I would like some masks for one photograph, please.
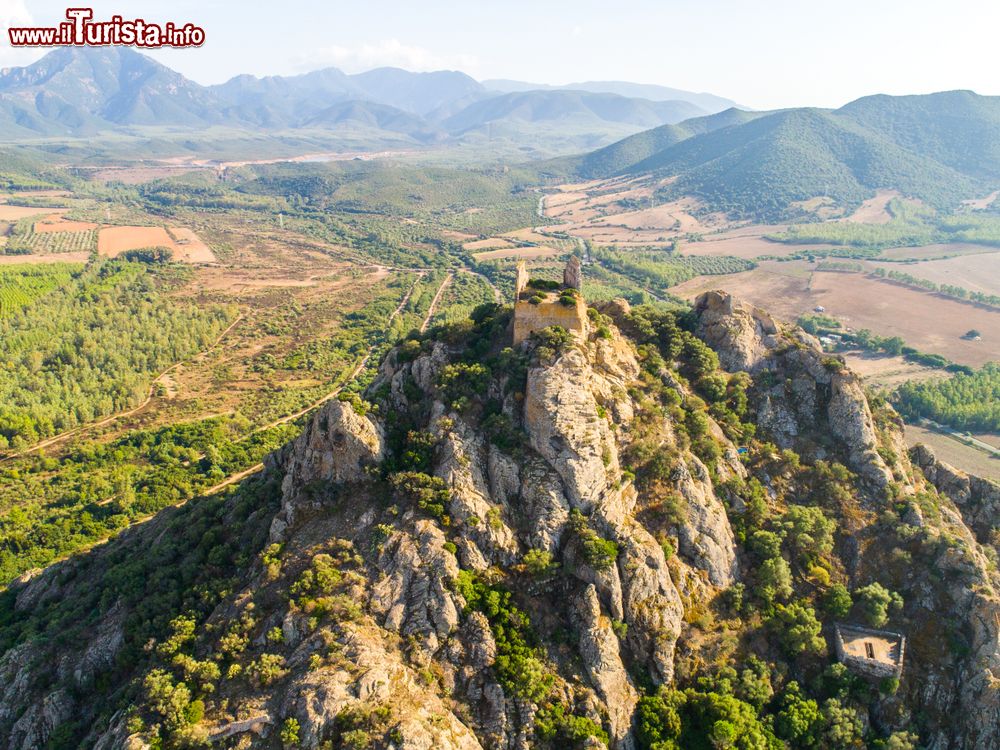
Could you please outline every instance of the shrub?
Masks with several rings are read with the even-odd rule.
[[[288,717],[283,723],[281,728],[280,737],[282,744],[285,748],[289,748],[298,747],[300,740],[299,736],[300,728],[299,722],[294,718]]]
[[[607,570],[615,563],[619,552],[617,544],[600,536],[589,524],[587,520],[579,510],[574,509],[570,516],[570,526],[580,541],[583,558],[588,565],[596,570]]]
[[[775,601],[787,599],[792,593],[792,577],[789,563],[780,557],[766,559],[759,567],[757,573],[758,586],[757,592],[762,601],[769,605]]]
[[[536,578],[542,578],[548,576],[558,568],[558,564],[553,562],[552,554],[546,550],[530,549],[524,556],[523,560],[525,567],[529,574]]]
[[[450,499],[450,494],[447,483],[441,477],[435,477],[419,472],[399,472],[390,476],[390,481],[396,491],[433,517],[443,521],[445,517],[446,506]]]

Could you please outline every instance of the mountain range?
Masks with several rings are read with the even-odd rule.
[[[600,149],[557,163],[578,177],[593,178],[644,174],[674,178],[662,195],[695,195],[713,208],[749,218],[771,219],[786,216],[791,203],[825,195],[840,204],[858,203],[878,188],[891,188],[939,207],[953,206],[963,199],[984,195],[1000,186],[1000,97],[980,96],[968,90],[917,96],[869,96],[835,109],[798,108],[768,112],[748,112],[735,109],[647,130]]]
[[[28,66],[0,71],[0,139],[22,139],[43,136],[76,137],[140,126],[199,128],[218,126],[266,130],[355,128],[417,144],[463,137],[478,132],[529,135],[533,128],[553,125],[579,136],[579,149],[649,128],[715,112],[731,103],[714,97],[661,88],[629,88],[630,83],[582,84],[579,89],[547,88],[501,92],[457,71],[416,73],[394,68],[381,68],[353,75],[331,68],[289,77],[240,75],[220,85],[202,86],[146,56],[126,48],[60,48]]]

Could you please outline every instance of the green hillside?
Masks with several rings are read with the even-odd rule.
[[[1000,182],[1000,98],[979,96],[970,92],[949,92],[924,96],[900,97],[877,96],[858,100],[838,110],[802,108],[754,115],[735,110],[642,133],[576,159],[572,166],[581,178],[647,173],[678,177],[661,196],[695,195],[712,209],[726,211],[736,217],[770,220],[794,217],[790,203],[826,195],[845,207],[855,205],[880,188],[893,188],[941,209],[955,208],[961,200],[986,194]]]

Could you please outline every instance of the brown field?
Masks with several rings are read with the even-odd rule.
[[[526,228],[506,233],[500,237],[524,242],[541,243],[548,243],[553,241],[553,238],[535,231],[530,228]]]
[[[4,204],[0,204],[0,220],[16,221],[27,217],[63,213],[69,210],[68,208],[34,207],[15,206]]]
[[[162,227],[115,226],[102,228],[98,235],[98,254],[108,257],[115,257],[128,250],[152,247],[165,247],[171,249],[175,260],[193,263],[209,263],[215,261],[215,257],[210,248],[190,229],[182,228],[172,228],[168,230]]]
[[[746,236],[721,239],[706,238],[703,242],[682,242],[680,248],[684,255],[701,256],[734,256],[748,259],[752,259],[768,255],[782,257],[807,249],[803,246],[773,242],[760,236]]]
[[[587,200],[588,194],[584,192],[575,192],[568,191],[546,195],[545,206],[547,211],[563,207],[569,204]],[[550,213],[549,215],[555,215]]]
[[[64,263],[86,263],[90,257],[90,253],[85,251],[80,252],[58,253],[39,255],[0,255],[0,265],[29,264]]]
[[[441,231],[442,236],[446,237],[446,238],[462,242],[476,239],[478,235],[447,229]]]
[[[98,246],[99,255],[110,257],[116,257],[123,252],[130,250],[151,247],[159,247],[174,248],[174,241],[163,227],[116,226],[103,228],[99,233]]]
[[[462,246],[466,250],[475,252],[496,249],[510,248],[512,245],[510,241],[500,238],[493,237],[466,243]]]
[[[680,200],[641,210],[609,215],[603,218],[602,223],[613,224],[619,224],[630,229],[668,230],[678,232],[703,232],[708,228],[688,212],[697,206],[691,200]]]
[[[167,230],[174,238],[174,259],[190,263],[211,263],[216,262],[216,258],[212,250],[189,228],[174,227]]]
[[[475,254],[475,258],[480,261],[489,260],[498,260],[512,258],[522,259],[527,260],[552,257],[560,255],[565,252],[557,248],[541,245],[536,246],[516,247],[509,247],[505,249],[499,249]]]
[[[808,263],[796,261],[786,263],[764,262],[755,270],[726,276],[700,277],[673,288],[672,293],[690,299],[709,289],[724,289],[757,305],[790,322],[821,304],[847,327],[857,330],[867,328],[879,335],[901,337],[909,345],[921,351],[940,354],[956,362],[976,367],[1000,358],[1000,313],[976,306],[854,274],[830,273],[812,273]],[[961,338],[970,328],[978,328],[983,334],[983,341],[968,341]]]
[[[197,169],[205,169],[203,165],[191,165],[182,166],[136,166],[104,167],[91,173],[91,178],[97,181],[104,182],[114,181],[126,184],[138,184],[189,173]]]
[[[892,199],[900,196],[899,192],[892,190],[879,190],[874,197],[863,202],[861,206],[852,214],[843,220],[851,223],[884,224],[889,222],[892,218],[887,209],[887,205]]]
[[[908,424],[904,427],[907,445],[912,446],[922,442],[933,449],[938,459],[970,474],[1000,482],[1000,459],[990,455],[984,450],[977,449],[949,436],[914,425]]]
[[[949,374],[939,369],[927,367],[911,362],[901,357],[892,357],[862,350],[857,350],[844,353],[847,365],[854,371],[863,377],[866,383],[882,388],[892,388],[906,382],[918,380],[943,379],[950,377]]]
[[[57,215],[51,215],[35,223],[34,228],[35,233],[76,232],[90,231],[98,228],[97,224],[89,222],[66,220]]]
[[[997,248],[971,243],[947,243],[943,244],[935,244],[917,247],[904,247],[890,248],[883,251],[881,256],[885,258],[904,260],[924,260],[937,259],[962,255],[973,255],[998,252]]]
[[[965,255],[946,259],[932,260],[905,267],[905,271],[913,276],[940,284],[948,284],[987,294],[1000,295],[1000,250],[972,255]],[[889,270],[898,270],[898,264],[877,264]]]
[[[614,179],[575,185],[564,185],[559,188],[560,192],[546,194],[543,212],[545,216],[567,222],[583,223],[597,219],[608,213],[612,204],[625,199],[647,199],[652,193],[652,187],[644,183],[643,178]]]

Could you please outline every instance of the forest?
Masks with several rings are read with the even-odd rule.
[[[768,235],[769,240],[794,244],[830,244],[852,249],[853,255],[877,257],[879,251],[894,247],[923,246],[940,243],[966,243],[1000,246],[1000,216],[989,213],[940,214],[932,208],[909,200],[894,198],[888,202],[886,209],[892,218],[883,224],[840,221],[794,224],[788,227],[784,232]]]
[[[234,311],[220,306],[200,306],[168,294],[184,279],[186,269],[171,267],[155,269],[145,264],[122,261],[97,261],[63,285],[0,320],[0,426],[0,449],[20,449],[38,440],[138,404],[146,397],[153,378],[173,363],[184,360],[214,341],[235,315]]]
[[[917,382],[907,382],[898,387],[893,395],[893,403],[904,416],[911,418],[924,417],[960,430],[993,432],[1000,431],[1000,363],[990,363],[972,374],[958,374],[951,378]]]

